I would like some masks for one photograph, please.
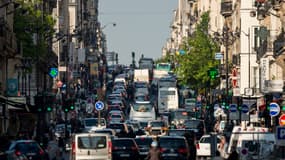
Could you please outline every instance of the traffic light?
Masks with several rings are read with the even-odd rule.
[[[44,97],[40,95],[38,95],[34,97],[35,104],[36,110],[36,112],[43,112],[44,110],[44,98],[43,100]]]
[[[46,99],[45,108],[47,112],[52,112],[53,111],[53,107],[54,97],[52,96],[47,96],[45,97]]]
[[[70,111],[71,110],[74,110],[75,108],[74,99],[70,99],[68,100],[69,104],[68,102],[69,106]]]
[[[63,103],[62,108],[65,113],[69,112],[69,105],[67,100],[64,100]]]
[[[218,70],[215,68],[210,68],[208,71],[208,75],[210,78],[211,79],[215,79],[218,75]]]

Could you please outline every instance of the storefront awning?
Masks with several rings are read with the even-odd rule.
[[[26,97],[7,97],[0,95],[0,104],[2,104],[7,105],[7,109],[10,110],[23,110],[28,112],[30,111],[28,106],[25,101]]]

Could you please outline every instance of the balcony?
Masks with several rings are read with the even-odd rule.
[[[221,12],[220,12],[222,16],[227,17],[231,16],[233,12],[232,5],[233,7],[232,2],[233,4],[232,0],[222,0],[221,5]]]

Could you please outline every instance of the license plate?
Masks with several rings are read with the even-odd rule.
[[[169,154],[165,154],[165,156],[177,156],[179,154],[171,153],[167,153]]]
[[[120,154],[120,157],[129,157],[131,155],[127,154]]]

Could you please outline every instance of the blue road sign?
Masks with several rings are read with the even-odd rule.
[[[277,140],[285,140],[285,127],[278,126],[277,129],[276,136],[277,134],[276,138],[277,136]]]
[[[237,104],[230,104],[229,108],[230,112],[236,112],[237,110]]]
[[[95,104],[96,111],[97,109],[99,111],[104,109],[104,103],[102,101],[97,101]]]
[[[248,113],[249,109],[248,105],[247,104],[243,104],[241,107],[242,114],[243,113]]]
[[[285,127],[283,126],[276,126],[276,145],[279,146],[285,146]]]
[[[270,113],[269,113],[271,117],[275,117],[275,116],[279,115],[280,111],[280,106],[276,103],[270,103],[269,109],[270,111]]]

